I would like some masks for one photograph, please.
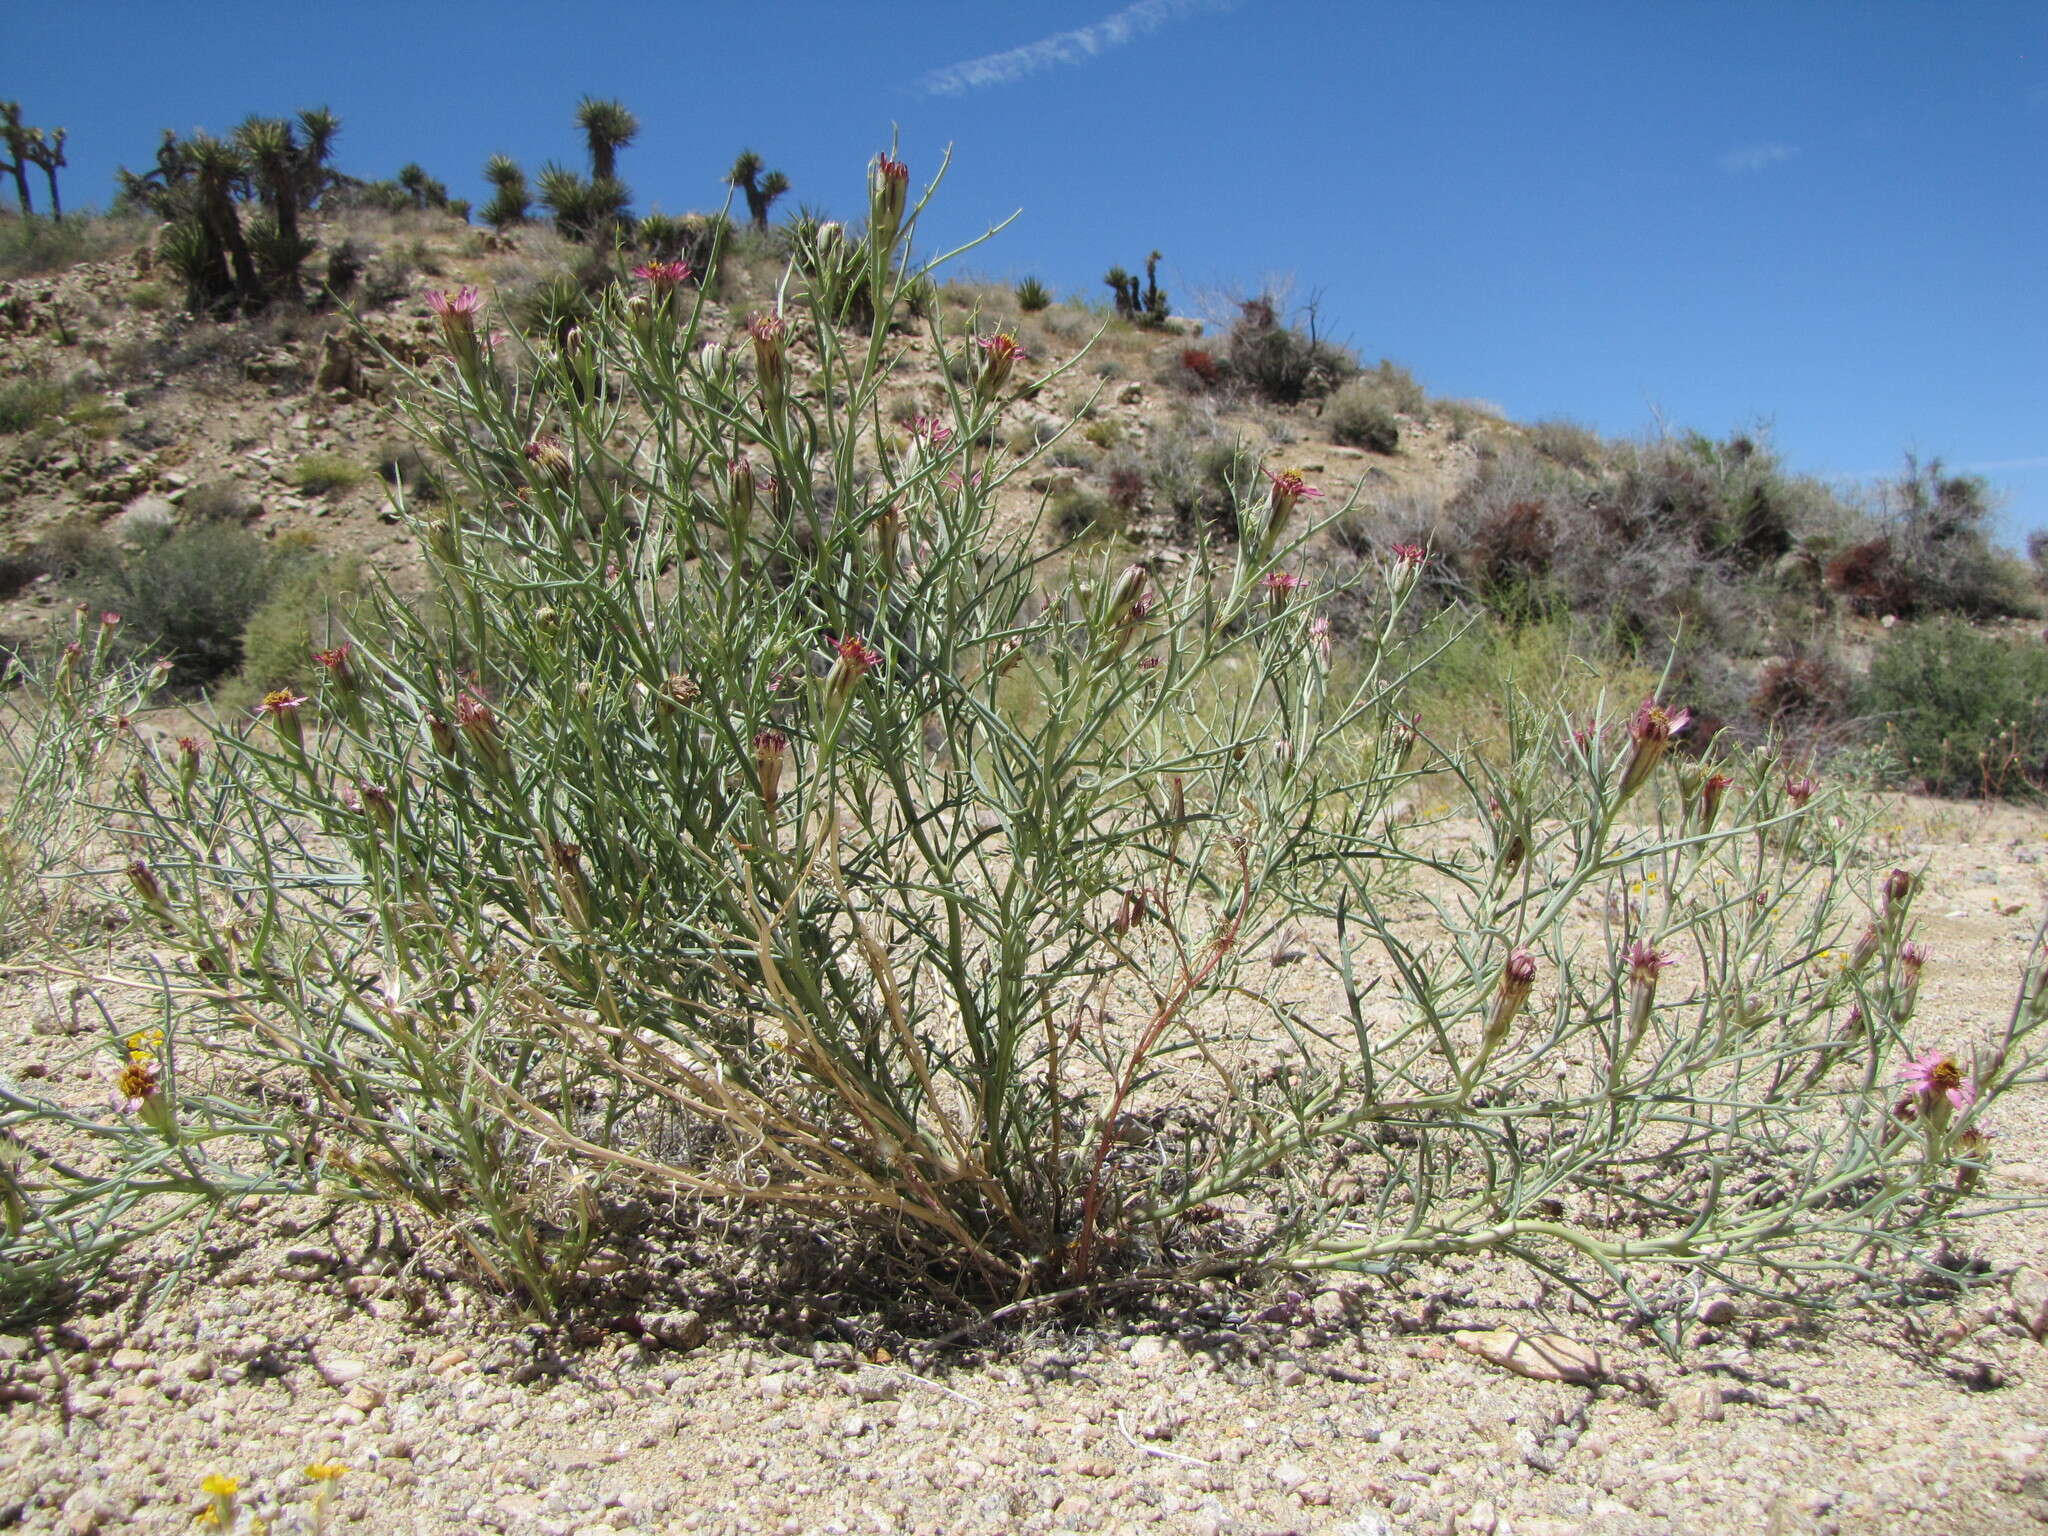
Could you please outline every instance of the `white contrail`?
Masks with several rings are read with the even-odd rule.
[[[919,85],[929,95],[958,95],[985,87],[1009,84],[1058,65],[1081,63],[1128,43],[1188,14],[1228,9],[1235,0],[1139,0],[1090,25],[1054,34],[1023,46],[945,66],[926,75]]]

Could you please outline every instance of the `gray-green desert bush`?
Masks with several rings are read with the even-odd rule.
[[[2036,639],[2017,640],[1984,633],[1959,620],[1944,618],[1900,628],[1877,648],[1858,700],[1859,711],[1874,722],[1889,753],[1911,779],[1938,793],[1972,796],[2026,795],[2048,787],[2048,650]]]
[[[939,414],[904,437],[880,422],[919,202],[888,156],[872,165],[861,259],[871,324],[849,330],[793,305],[726,336],[687,289],[598,298],[573,347],[539,337],[515,375],[473,293],[440,302],[447,360],[411,380],[411,419],[465,489],[416,521],[436,587],[434,624],[394,601],[197,765],[138,746],[136,918],[179,965],[165,977],[164,1039],[101,1043],[120,1102],[86,1110],[5,1090],[10,1128],[28,1144],[51,1123],[98,1143],[111,1174],[49,1168],[10,1187],[27,1235],[37,1209],[286,1190],[397,1207],[543,1309],[563,1300],[614,1196],[653,1193],[665,1208],[774,1213],[834,1242],[865,1230],[877,1276],[956,1298],[1009,1299],[1114,1275],[1172,1277],[1260,1263],[1360,1271],[1434,1253],[1504,1250],[1670,1324],[1700,1274],[1821,1299],[1836,1285],[1920,1279],[1910,1262],[1944,1218],[1993,1207],[1980,1136],[2010,1086],[2036,1077],[2041,988],[1984,1040],[1914,1032],[1920,1086],[1898,1103],[1921,954],[1908,944],[1912,876],[1861,867],[1827,797],[1790,796],[1762,763],[1682,778],[1666,752],[1685,718],[1650,701],[1619,719],[1514,710],[1501,756],[1474,760],[1406,716],[1413,676],[1388,660],[1422,553],[1390,550],[1368,565],[1373,628],[1356,657],[1333,657],[1317,581],[1300,567],[1316,492],[1288,474],[1241,493],[1228,553],[1204,545],[1172,576],[1080,560],[1052,587],[1030,530],[994,518],[997,493],[1035,462],[996,447],[1006,406],[1041,366],[991,334]],[[1275,951],[1308,949],[1335,973],[1343,1004],[1274,981]],[[1456,837],[1407,800],[1425,773],[1466,820]]]

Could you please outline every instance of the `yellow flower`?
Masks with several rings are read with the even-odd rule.
[[[239,1492],[239,1480],[235,1477],[218,1474],[211,1474],[202,1481],[202,1491],[211,1497],[218,1498],[232,1498]]]
[[[217,1528],[222,1524],[217,1508],[210,1502],[206,1507],[197,1513],[194,1518],[196,1524],[204,1527]]]
[[[327,1482],[339,1479],[348,1471],[346,1464],[338,1462],[322,1462],[309,1465],[304,1470],[304,1474],[308,1479],[319,1482]]]
[[[159,1028],[151,1028],[128,1035],[125,1042],[131,1061],[144,1062],[152,1059],[161,1052],[165,1039],[164,1031]]]

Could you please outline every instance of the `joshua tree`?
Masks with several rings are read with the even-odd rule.
[[[14,178],[21,214],[33,214],[33,209],[26,168],[33,162],[28,152],[29,137],[32,130],[25,128],[21,121],[21,108],[17,102],[0,100],[0,140],[5,142],[11,159],[0,167]]]
[[[260,301],[262,286],[242,230],[234,199],[248,188],[251,167],[239,146],[202,133],[191,138],[188,145],[197,221],[218,251],[224,254],[232,274],[232,291],[244,302]]]
[[[623,218],[631,194],[616,178],[587,178],[552,161],[542,166],[538,180],[539,201],[552,212],[557,230],[568,239],[589,240]]]
[[[767,229],[769,209],[773,202],[789,190],[789,179],[779,170],[762,175],[763,161],[757,153],[748,148],[738,156],[726,178],[727,182],[744,193],[754,227],[761,230]]]
[[[340,121],[329,109],[323,107],[299,111],[296,115],[301,143],[299,161],[300,180],[298,205],[303,209],[313,208],[332,182],[334,174],[328,164],[333,151],[333,142],[340,130]]]
[[[58,186],[57,171],[67,164],[64,152],[67,130],[57,127],[46,140],[43,129],[29,129],[30,138],[24,150],[30,160],[44,170],[48,182],[53,220],[61,222],[62,212]]]
[[[531,195],[523,169],[507,155],[495,154],[486,163],[483,176],[495,189],[492,199],[482,209],[482,217],[496,229],[500,231],[527,218],[531,204]]]
[[[585,96],[577,107],[577,120],[586,137],[590,161],[592,183],[616,179],[616,154],[632,141],[638,130],[638,120],[618,101]]]

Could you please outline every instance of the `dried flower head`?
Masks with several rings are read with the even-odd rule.
[[[111,1098],[115,1107],[125,1114],[137,1115],[143,1112],[160,1090],[157,1062],[151,1056],[131,1051],[127,1060],[114,1075]]]
[[[768,810],[773,813],[779,797],[779,786],[789,746],[788,738],[779,730],[765,729],[755,735],[753,742],[753,755],[761,796]]]

